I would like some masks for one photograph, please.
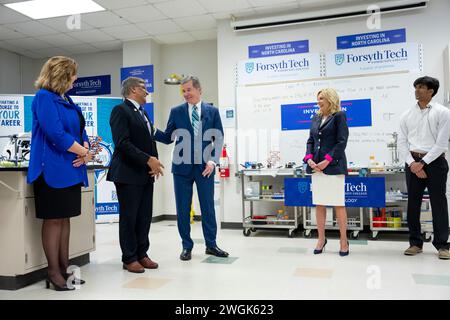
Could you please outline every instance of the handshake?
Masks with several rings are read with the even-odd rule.
[[[158,176],[162,176],[164,175],[163,172],[164,167],[162,163],[155,157],[152,156],[148,159],[147,164],[150,168],[149,174],[157,179],[160,177]]]

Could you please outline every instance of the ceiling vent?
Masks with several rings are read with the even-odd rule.
[[[317,22],[351,18],[355,17],[368,16],[374,13],[373,5],[377,6],[381,14],[421,9],[426,8],[429,0],[399,0],[395,1],[387,1],[365,5],[348,6],[339,8],[327,9],[315,11],[298,13],[296,14],[276,15],[268,17],[241,19],[236,19],[231,21],[231,25],[235,32],[275,27],[288,26],[292,25]]]

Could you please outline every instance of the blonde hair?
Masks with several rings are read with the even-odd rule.
[[[35,89],[45,89],[59,94],[63,94],[69,90],[70,86],[70,82],[71,78],[77,74],[77,70],[78,66],[75,60],[71,58],[63,56],[54,56],[47,60],[43,66],[37,79],[35,82]]]
[[[340,111],[341,110],[340,103],[340,99],[338,94],[334,89],[330,88],[325,88],[321,90],[317,93],[317,97],[321,94],[330,104],[329,110],[330,114],[333,114]],[[318,114],[322,116],[322,113],[319,109]]]

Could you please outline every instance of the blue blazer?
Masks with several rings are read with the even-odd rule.
[[[155,134],[155,140],[162,143],[169,144],[173,142],[176,135],[176,144],[173,155],[174,159],[179,158],[190,159],[189,163],[182,162],[180,163],[172,162],[172,174],[189,175],[193,168],[193,164],[201,164],[203,170],[207,162],[211,160],[218,164],[221,150],[223,145],[223,127],[218,109],[208,104],[202,102],[201,107],[202,138],[201,147],[201,151],[196,145],[194,141],[194,133],[189,114],[189,110],[188,103],[182,104],[171,109],[166,128],[164,132],[157,130]],[[210,135],[208,129],[215,129],[221,133]],[[183,143],[184,139],[189,139],[189,144],[184,145],[180,145],[178,150],[177,145]],[[175,133],[172,138],[172,135],[176,129],[185,129]],[[206,160],[202,157],[204,151],[207,156]],[[190,149],[190,155],[183,154]],[[198,160],[194,161],[194,152]],[[219,153],[214,151],[219,149]],[[186,149],[184,146],[190,146]],[[212,148],[207,150],[205,151],[206,148]],[[212,152],[208,151],[212,149]]]
[[[83,141],[89,141],[85,129],[80,139],[80,122],[78,113],[82,115],[80,107],[74,103],[70,97],[66,96],[69,102],[56,93],[41,88],[35,95],[31,106],[33,119],[32,120],[32,135],[29,166],[27,179],[28,183],[33,183],[43,172],[44,178],[48,185],[54,188],[62,188],[81,183],[88,187],[87,169],[85,165],[75,168],[72,163],[77,157],[74,153],[67,151],[75,141],[83,145]]]
[[[349,133],[346,116],[342,110],[329,116],[325,121],[323,125],[321,125],[322,117],[317,114],[313,117],[310,131],[310,135],[307,141],[307,147],[305,159],[304,161],[307,162],[307,158],[312,156],[313,161],[317,164],[325,159],[326,155],[332,157],[332,160],[323,172],[329,175],[347,174],[347,162],[345,152]],[[312,173],[312,169],[308,165],[307,169],[307,173]]]

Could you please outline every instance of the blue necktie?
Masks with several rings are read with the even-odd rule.
[[[199,129],[199,115],[197,110],[197,106],[195,105],[193,106],[192,119],[192,126],[194,131],[194,135],[197,136]]]

